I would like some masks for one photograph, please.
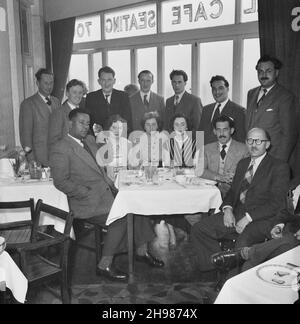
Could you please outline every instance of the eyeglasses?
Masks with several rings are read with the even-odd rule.
[[[264,142],[268,142],[268,140],[255,139],[249,138],[247,140],[247,144],[249,145],[253,145],[253,143],[254,143],[259,146],[260,145]]]

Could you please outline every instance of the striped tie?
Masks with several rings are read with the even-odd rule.
[[[246,196],[251,184],[253,177],[253,172],[254,162],[253,160],[248,168],[248,169],[242,182],[241,187],[240,200],[242,204],[245,204]]]

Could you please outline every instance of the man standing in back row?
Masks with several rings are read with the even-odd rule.
[[[49,119],[51,114],[60,107],[60,101],[55,97],[51,96],[54,84],[54,77],[53,73],[45,69],[40,69],[36,74],[36,81],[38,88],[38,92],[34,95],[28,98],[21,103],[19,120],[20,136],[20,141],[29,161],[35,161],[39,163],[43,166],[49,166],[48,157],[48,135]]]
[[[99,130],[103,130],[109,117],[113,115],[119,115],[124,118],[127,122],[128,128],[128,133],[132,132],[132,117],[129,99],[127,94],[125,92],[114,89],[114,86],[116,82],[115,75],[115,71],[107,66],[100,69],[98,73],[99,78],[98,81],[102,89],[88,94],[86,100],[86,109],[91,117],[90,129],[94,134],[93,128],[95,124]]]
[[[263,128],[268,132],[271,138],[272,146],[270,150],[270,154],[283,161],[288,162],[297,139],[295,103],[295,96],[277,82],[282,64],[278,59],[268,56],[263,56],[258,62],[256,69],[261,86],[257,88],[250,90],[248,94],[247,110],[246,115],[246,125],[247,131],[255,127]]]
[[[198,131],[203,108],[201,101],[201,99],[185,91],[186,86],[188,79],[186,72],[179,70],[173,70],[170,77],[175,95],[167,99],[166,106],[165,122],[164,127],[166,130],[171,131],[173,130],[173,126],[171,123],[173,117],[178,114],[183,114],[191,121],[192,131]]]
[[[157,111],[163,121],[163,117],[165,109],[164,98],[153,92],[151,90],[154,80],[154,76],[149,70],[145,70],[139,73],[138,79],[140,86],[140,90],[132,96],[130,98],[130,102],[132,111],[133,127],[133,131],[140,130],[145,131],[141,124],[145,114],[151,112]]]

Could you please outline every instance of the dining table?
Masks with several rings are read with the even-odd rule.
[[[128,248],[129,266],[129,282],[134,282],[133,243],[133,229],[134,215],[152,216],[161,215],[166,216],[205,213],[213,209],[218,210],[222,203],[222,199],[220,191],[217,187],[215,182],[208,180],[198,178],[193,174],[191,170],[187,170],[187,174],[175,175],[172,170],[160,169],[154,180],[146,181],[145,174],[138,170],[121,170],[116,180],[116,185],[119,191],[114,201],[107,219],[106,225],[109,225],[121,218],[127,217]]]
[[[218,296],[214,304],[293,304],[297,301],[298,296],[300,273],[300,246],[299,246],[291,250],[261,264],[230,279],[225,283]]]
[[[7,288],[11,291],[15,299],[20,303],[25,303],[28,286],[28,282],[26,278],[9,254],[4,250],[0,255],[0,291],[5,291]]]
[[[69,212],[69,208],[67,196],[62,192],[56,189],[53,183],[52,179],[39,179],[41,180],[33,179],[17,179],[12,177],[0,178],[0,202],[22,201],[32,198],[34,199],[35,203],[40,199],[42,199],[44,203]],[[0,217],[0,223],[5,223],[22,221],[30,219],[30,211],[26,211],[22,209],[20,210],[1,210]],[[45,213],[41,213],[39,225],[54,225],[55,229],[60,232],[63,232],[64,228],[64,221],[58,218],[55,218],[51,215]]]

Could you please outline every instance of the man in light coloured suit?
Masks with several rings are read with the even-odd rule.
[[[237,165],[239,161],[249,156],[249,153],[246,144],[235,141],[232,137],[235,130],[235,126],[233,121],[229,116],[222,115],[213,122],[214,133],[218,141],[205,146],[204,151],[204,172],[197,167],[196,173],[203,178],[216,181],[224,197],[230,188],[236,169]]]
[[[49,166],[48,157],[48,131],[50,115],[57,109],[60,107],[60,101],[55,97],[51,96],[54,84],[54,77],[53,73],[45,69],[40,69],[36,74],[36,80],[38,88],[38,92],[34,95],[28,98],[21,103],[19,120],[20,136],[20,140],[23,148],[27,155],[27,159],[30,161],[36,161],[45,166]]]
[[[165,108],[164,98],[153,92],[151,90],[154,80],[153,73],[147,70],[143,70],[138,76],[138,80],[140,85],[140,91],[139,91],[130,97],[130,102],[132,111],[133,129],[134,131],[139,130],[145,131],[144,130],[141,124],[145,113],[157,111],[163,121],[164,116]]]

